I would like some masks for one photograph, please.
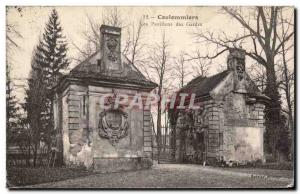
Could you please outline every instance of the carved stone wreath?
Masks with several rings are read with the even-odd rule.
[[[100,114],[99,123],[99,136],[108,139],[112,145],[116,145],[120,139],[125,138],[128,134],[128,130],[129,126],[128,121],[128,114],[118,109],[109,109],[109,110],[101,112]]]

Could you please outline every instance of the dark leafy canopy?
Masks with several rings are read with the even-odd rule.
[[[10,128],[16,127],[16,123],[15,120],[18,116],[18,113],[19,107],[17,107],[17,101],[16,96],[12,93],[13,89],[13,85],[9,75],[9,70],[7,69],[6,87],[6,103],[7,125],[7,129],[12,129]]]
[[[47,94],[46,85],[44,82],[44,77],[43,73],[42,68],[40,68],[36,62],[36,56],[35,54],[35,59],[33,59],[32,64],[32,70],[30,76],[28,80],[28,88],[26,91],[26,100],[25,109],[27,113],[27,118],[30,125],[33,131],[40,131],[44,129],[45,129],[45,124],[42,124],[43,120],[47,119],[46,118],[45,116],[48,110],[47,109],[47,103],[46,105],[47,98]],[[46,123],[46,121],[43,122]]]
[[[32,68],[30,76],[28,80],[28,89],[26,92],[26,100],[25,109],[27,113],[27,121],[32,131],[34,152],[34,166],[36,161],[37,150],[41,148],[41,145],[45,145],[46,150],[50,151],[51,147],[55,146],[55,133],[53,117],[53,96],[51,92],[53,87],[57,83],[62,71],[66,69],[69,63],[67,56],[67,44],[65,38],[62,34],[62,28],[59,21],[57,11],[53,8],[48,22],[46,25],[45,30],[33,54],[32,62],[31,66]]]
[[[14,131],[18,126],[18,120],[20,117],[19,110],[20,108],[21,107],[17,106],[18,102],[16,97],[17,96],[13,94],[13,89],[14,89],[12,81],[10,77],[10,67],[7,62],[6,65],[6,120],[7,140],[7,144],[9,144],[13,142],[14,135]]]
[[[32,69],[35,75],[33,75],[32,79],[33,88],[37,87],[35,92],[45,92],[45,99],[40,99],[45,101],[44,103],[46,107],[42,116],[51,120],[53,116],[52,105],[51,89],[57,82],[62,70],[66,69],[69,63],[69,62],[66,56],[67,50],[67,44],[65,38],[62,34],[62,28],[60,24],[57,12],[55,9],[53,9],[48,22],[46,25],[42,38],[36,48],[35,55],[33,61]],[[52,128],[51,124],[53,121],[48,123],[50,128]],[[39,98],[43,98],[42,94]],[[37,84],[36,86],[33,84]],[[42,106],[42,104],[39,105]]]
[[[69,61],[67,58],[67,44],[65,38],[62,34],[62,28],[59,21],[57,11],[53,8],[51,15],[47,24],[44,31],[42,39],[37,47],[37,51],[36,53],[38,62],[44,70],[47,87],[49,88],[53,87],[56,83],[59,76],[61,72],[60,71],[67,68]]]
[[[17,29],[15,24],[7,21],[6,26],[7,55],[6,60],[6,123],[7,135],[9,138],[11,134],[12,135],[12,130],[16,129],[18,125],[18,120],[20,116],[19,112],[20,108],[18,105],[18,101],[13,91],[15,90],[16,86],[11,77],[12,65],[13,67],[12,53],[20,48],[19,42],[23,37],[19,31]],[[22,13],[22,9],[21,8],[16,6],[14,7],[7,6],[6,9],[6,15],[12,9],[16,9],[20,14]]]

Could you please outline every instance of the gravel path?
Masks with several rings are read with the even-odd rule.
[[[273,175],[278,175],[276,176],[264,175],[261,170],[259,174],[252,174],[253,171],[244,169],[240,171],[236,170],[210,167],[205,167],[197,165],[183,164],[161,164],[159,165],[154,165],[152,169],[146,170],[135,171],[92,175],[85,177],[56,182],[42,184],[30,186],[32,188],[279,188],[287,188],[294,180],[290,177],[284,176],[279,177],[281,170],[271,170]],[[270,173],[269,170],[263,170]]]

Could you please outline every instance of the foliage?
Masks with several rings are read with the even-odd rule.
[[[179,112],[178,110],[174,109],[168,109],[168,118],[170,123],[170,127],[173,129],[177,128],[176,127],[176,123],[178,118]]]
[[[282,98],[279,92],[278,76],[276,71],[277,69],[278,60],[284,58],[282,55],[288,48],[295,48],[290,43],[294,36],[293,25],[293,12],[289,8],[279,7],[253,7],[249,8],[237,7],[223,7],[221,12],[236,21],[244,30],[235,36],[229,36],[224,31],[218,34],[211,32],[200,32],[196,34],[197,40],[202,43],[206,43],[214,53],[195,57],[197,59],[207,59],[211,60],[216,58],[224,53],[230,48],[245,45],[246,55],[259,66],[263,67],[262,75],[258,80],[264,90],[264,94],[272,99],[266,106],[265,116],[267,120],[266,125],[266,136],[265,140],[266,149],[275,156],[277,144],[281,142],[276,141],[285,125],[282,119]],[[282,13],[286,11],[286,9],[289,9],[284,18]],[[282,138],[288,137],[285,134]],[[289,141],[290,140],[286,139],[282,141]],[[289,132],[287,129],[285,133]],[[285,49],[283,45],[286,45]]]
[[[43,145],[48,153],[55,142],[55,133],[53,117],[53,98],[52,89],[57,83],[63,71],[67,68],[69,61],[67,58],[67,44],[65,38],[62,34],[62,28],[59,21],[57,11],[53,8],[48,22],[45,27],[44,32],[33,54],[30,77],[28,80],[28,88],[26,91],[26,101],[24,108],[27,113],[27,122],[30,127],[33,143],[34,161],[34,165],[36,165],[37,153],[42,150]]]
[[[87,176],[95,173],[81,168],[67,168],[63,167],[51,168],[43,168],[45,167],[37,168],[25,168],[15,167],[13,168],[8,168],[7,171],[7,185],[10,187],[29,185],[32,185],[42,183],[57,181],[66,180],[66,179],[75,178],[83,176]]]
[[[6,37],[7,45],[6,72],[6,119],[7,149],[9,144],[10,145],[14,143],[14,134],[16,130],[18,127],[20,115],[20,106],[18,106],[18,101],[14,92],[16,88],[16,86],[12,79],[11,74],[13,63],[12,57],[11,54],[15,51],[20,49],[19,42],[23,37],[17,29],[14,23],[7,22],[6,25]],[[21,14],[23,10],[19,7],[15,6],[16,7],[11,7],[7,6],[6,9],[6,13],[11,10],[15,10],[19,13]]]
[[[17,101],[16,97],[13,93],[13,85],[12,81],[10,77],[10,68],[7,63],[6,68],[6,119],[7,117],[6,122],[7,133],[8,137],[10,137],[10,133],[12,129],[16,128],[18,124],[18,120],[19,116],[20,116],[18,112],[20,108],[20,107],[17,106]]]

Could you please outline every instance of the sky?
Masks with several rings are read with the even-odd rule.
[[[185,15],[198,16],[199,19],[196,22],[206,26],[216,25],[224,24],[224,22],[220,22],[220,18],[216,19],[216,12],[220,7],[118,7],[118,11],[122,14],[123,20],[128,23],[135,22],[135,19],[143,17],[143,15],[147,15],[150,17],[155,17],[148,20],[149,26],[147,29],[147,38],[149,41],[158,40],[160,35],[161,31],[165,30],[168,39],[170,40],[172,48],[175,52],[180,49],[181,50],[191,49],[192,45],[195,40],[191,37],[190,33],[197,29],[194,27],[175,27],[177,26],[168,27],[152,26],[153,22],[160,22],[156,17],[160,15]],[[15,77],[19,74],[23,76],[28,74],[32,52],[33,48],[37,43],[40,36],[43,32],[43,28],[48,20],[52,7],[22,7],[22,16],[14,9],[8,10],[7,22],[15,25],[17,29],[23,37],[20,41],[21,50],[17,51],[15,59],[17,60],[16,67],[14,73]],[[76,49],[72,48],[71,42],[74,42],[79,45],[84,45],[84,39],[81,32],[90,30],[86,15],[88,14],[94,21],[101,20],[102,13],[106,10],[112,8],[106,7],[55,7],[58,12],[61,22],[63,28],[63,32],[66,36],[69,43],[69,56],[76,55]],[[175,24],[177,20],[172,22]]]
[[[198,31],[204,31],[208,30],[217,33],[224,31],[225,33],[233,36],[244,31],[242,27],[234,20],[226,15],[219,13],[220,7],[204,7],[200,6],[186,7],[157,7],[153,6],[141,7],[136,7],[117,7],[118,11],[121,15],[124,23],[128,25],[137,22],[138,19],[144,17],[149,19],[143,20],[148,24],[143,35],[143,42],[150,45],[160,40],[162,32],[165,31],[166,37],[170,44],[170,54],[175,57],[182,51],[190,53],[198,49],[204,53],[208,50],[205,44],[196,43],[196,40],[193,34]],[[12,60],[12,70],[11,75],[16,81],[17,85],[21,86],[29,75],[32,55],[33,50],[42,34],[46,23],[48,21],[51,11],[54,7],[42,6],[44,7],[22,7],[21,13],[14,9],[8,9],[6,20],[8,24],[13,24],[15,28],[22,36],[22,38],[14,38],[20,47],[19,49],[7,47],[7,51],[11,57],[7,60]],[[84,46],[86,42],[82,33],[90,30],[87,15],[94,21],[98,23],[102,21],[102,16],[105,11],[113,9],[112,7],[87,7],[66,6],[62,7],[55,7],[59,15],[63,29],[63,33],[66,37],[69,44],[68,57],[73,59],[79,52],[74,48],[73,43],[80,47]],[[213,74],[220,70],[220,65],[226,68],[226,57],[228,53],[226,53],[214,61],[209,73]],[[198,20],[166,20],[158,19],[158,17],[171,15],[176,16],[197,16]],[[21,100],[24,95],[24,90],[20,86],[17,91],[17,95]],[[161,26],[157,24],[161,22],[168,23],[172,23],[172,26]],[[190,26],[185,22],[198,23],[198,27]],[[72,60],[70,66],[72,69],[78,62]],[[176,22],[181,22],[184,26],[176,26]],[[193,78],[193,74],[190,74],[189,80]],[[125,32],[122,31],[124,41]]]
[[[170,41],[171,56],[177,56],[180,51],[191,51],[201,47],[201,45],[195,43],[195,39],[192,34],[200,28],[218,28],[223,29],[229,25],[232,25],[232,22],[222,15],[216,14],[220,7],[149,7],[117,7],[125,23],[130,24],[136,22],[139,18],[148,17],[145,21],[148,25],[143,36],[143,40],[148,44],[152,44],[159,41],[163,30],[166,34],[166,38]],[[21,13],[14,9],[8,9],[7,16],[7,23],[14,25],[16,30],[22,35],[22,38],[14,38],[20,47],[19,49],[12,49],[8,48],[8,51],[12,57],[7,60],[13,60],[12,66],[11,77],[15,78],[19,85],[22,85],[21,80],[25,80],[29,76],[32,54],[33,50],[42,34],[46,23],[48,20],[51,11],[54,7],[22,7]],[[103,13],[108,10],[112,10],[112,7],[82,7],[71,6],[67,7],[55,7],[58,12],[63,29],[63,33],[66,37],[69,44],[68,56],[71,58],[76,57],[77,51],[72,44],[73,42],[80,47],[84,46],[85,40],[82,33],[90,30],[87,15],[95,22],[101,22]],[[168,16],[168,15],[181,16],[189,15],[190,16],[197,16],[199,20],[190,20],[192,22],[202,26],[195,27],[186,25],[186,20],[163,20],[164,23],[172,23],[172,27],[168,26],[159,26],[158,23],[163,22],[157,18],[159,15]],[[19,88],[17,96],[22,97],[23,89]],[[177,21],[182,22],[185,26],[176,26]],[[75,66],[77,62],[73,60],[70,65],[71,68]],[[123,34],[123,39],[125,38]]]

